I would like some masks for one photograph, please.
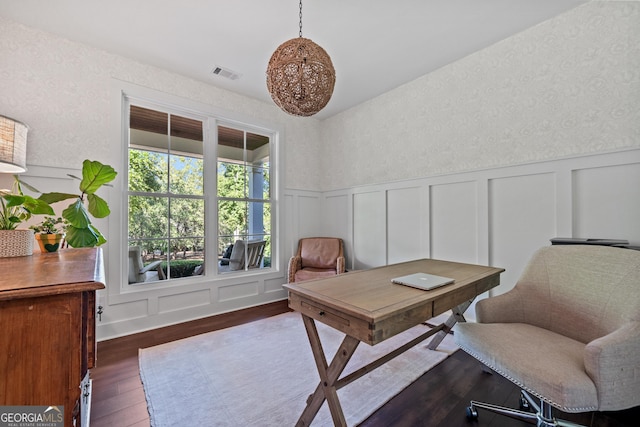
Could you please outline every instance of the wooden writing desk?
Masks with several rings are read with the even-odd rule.
[[[337,394],[337,390],[378,367],[432,335],[437,334],[428,346],[434,350],[457,321],[464,321],[463,313],[476,296],[499,285],[500,274],[504,269],[484,266],[427,259],[423,259],[339,275],[330,278],[283,285],[289,290],[289,307],[301,313],[305,325],[320,378],[317,388],[307,401],[307,405],[298,421],[297,426],[309,426],[326,398],[335,425],[347,426]],[[381,358],[343,378],[339,377],[361,341],[374,345],[448,310],[454,311],[447,321]],[[391,283],[393,278],[418,272],[422,272],[454,278],[455,283],[429,291],[420,290]],[[315,324],[315,319],[347,334],[330,364],[326,360]]]

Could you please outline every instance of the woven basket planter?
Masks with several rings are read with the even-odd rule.
[[[30,256],[33,252],[34,235],[32,230],[0,230],[0,258],[9,257]]]

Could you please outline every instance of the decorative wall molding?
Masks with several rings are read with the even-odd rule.
[[[296,248],[299,237],[334,236],[344,238],[348,269],[361,269],[418,258],[428,257],[505,267],[501,286],[494,293],[501,293],[512,287],[532,253],[539,247],[548,245],[551,237],[591,237],[628,239],[634,246],[640,244],[640,149],[634,149],[460,173],[446,174],[325,192],[289,189],[284,191],[283,202],[284,226],[281,270],[240,277],[229,277],[118,295],[108,295],[106,291],[99,292],[98,302],[106,307],[97,331],[100,340],[116,337],[286,298],[284,289],[286,262]],[[77,184],[65,175],[76,170],[30,166],[23,178],[44,192],[67,184],[72,192]],[[108,286],[116,288],[118,279],[107,273]],[[5,187],[7,176],[2,176],[0,184]],[[105,251],[107,264],[109,251]],[[468,317],[473,318],[473,309]]]
[[[322,198],[322,218],[299,218],[291,239],[304,236],[305,222],[325,220],[326,234],[345,239],[347,264],[352,269],[364,269],[412,259],[427,257],[503,267],[502,284],[492,294],[503,293],[514,285],[532,253],[540,247],[549,245],[552,237],[612,238],[629,240],[632,245],[640,245],[640,162],[640,148],[503,167],[440,175],[325,192],[315,198],[306,197],[297,199],[298,204],[311,203],[307,208],[299,207],[299,211],[313,211]],[[468,314],[473,318],[473,308]]]

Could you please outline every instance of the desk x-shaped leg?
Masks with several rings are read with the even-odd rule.
[[[339,378],[353,355],[360,341],[353,337],[346,335],[330,364],[327,363],[314,319],[302,314],[302,316],[320,378],[320,381],[313,394],[309,396],[306,407],[295,426],[309,426],[326,399],[335,426],[347,426],[346,421],[337,393],[338,389],[362,376],[431,336],[434,336],[427,348],[435,350],[447,334],[456,323],[465,321],[463,314],[473,301],[473,298],[453,308],[451,316],[442,324],[434,327],[425,333],[375,361],[343,378]]]
[[[445,337],[451,330],[456,323],[461,322],[467,322],[463,314],[471,304],[475,298],[474,298],[460,304],[452,309],[452,313],[444,323],[444,327],[443,330],[439,331],[430,342],[427,347],[427,348],[431,350],[435,350]]]
[[[309,396],[306,407],[295,426],[309,426],[326,399],[335,426],[347,426],[345,419],[337,394],[336,382],[339,378],[356,349],[359,343],[357,339],[350,336],[346,335],[342,343],[336,353],[330,365],[328,365],[325,356],[314,320],[303,314],[302,316],[312,349],[314,357],[320,377],[320,381],[316,389],[313,394]]]

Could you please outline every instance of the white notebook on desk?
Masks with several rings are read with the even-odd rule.
[[[430,290],[449,284],[454,283],[455,280],[451,278],[440,276],[424,273],[416,273],[392,279],[393,283],[412,287],[424,290]]]

